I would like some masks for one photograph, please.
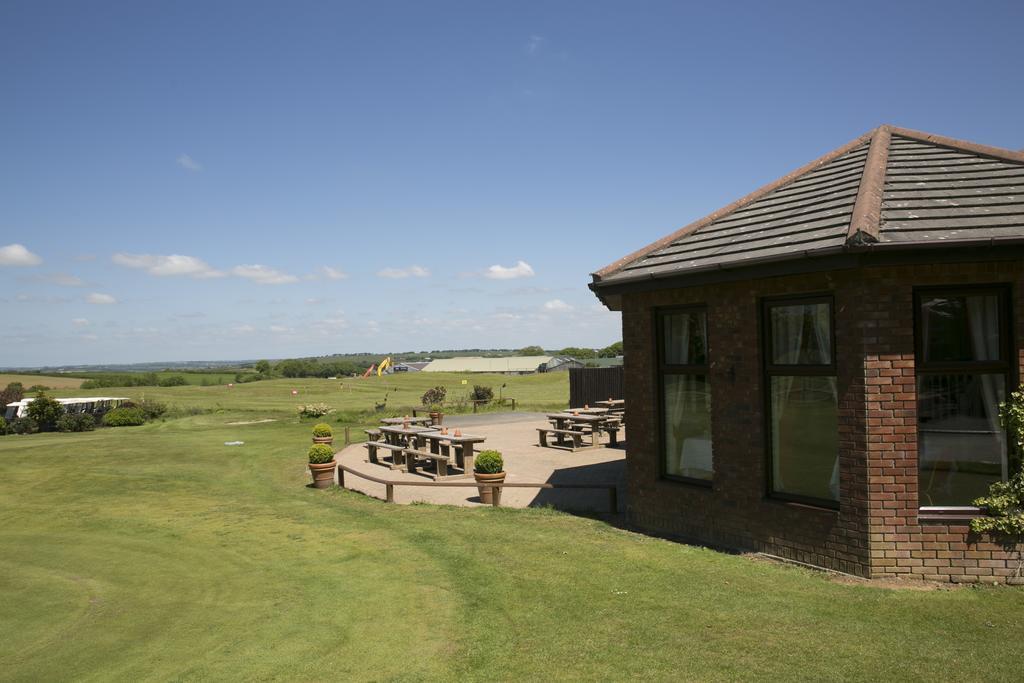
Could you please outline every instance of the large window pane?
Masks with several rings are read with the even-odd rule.
[[[777,365],[830,365],[832,361],[832,343],[831,336],[830,303],[812,303],[810,304],[777,305],[770,307],[770,327],[772,356],[771,363]]]
[[[836,379],[832,377],[802,376],[772,376],[771,381],[771,428],[773,461],[772,484],[775,492],[825,500],[838,500],[838,407]]]
[[[955,296],[935,295],[922,298],[920,330],[926,363],[945,362],[993,361],[1000,360],[1000,297],[996,294],[980,294],[976,295]]]
[[[665,374],[664,379],[664,395],[665,473],[671,475],[710,480],[712,476],[712,463],[710,397],[709,387],[706,375],[676,374]]]
[[[663,318],[664,338],[663,342],[664,356],[663,362],[668,365],[703,365],[707,364],[706,351],[706,313],[702,311],[667,313]]]
[[[1003,374],[928,374],[917,377],[919,435],[918,450],[920,506],[957,506],[970,505],[972,500],[986,493],[990,484],[1003,478],[1006,465],[1006,451],[1005,434],[999,425],[998,406],[1005,398],[1006,380]]]

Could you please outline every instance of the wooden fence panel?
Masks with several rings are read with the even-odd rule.
[[[624,370],[622,366],[602,368],[569,368],[570,390],[570,407],[577,408],[602,400],[623,398],[623,392]]]

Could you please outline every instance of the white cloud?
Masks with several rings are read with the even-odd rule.
[[[299,278],[295,276],[258,264],[253,264],[249,265],[240,265],[235,267],[230,271],[233,275],[251,280],[259,284],[275,285],[280,284],[287,284],[297,282]]]
[[[550,312],[569,312],[574,308],[560,299],[554,299],[547,302],[543,305],[544,310]]]
[[[347,278],[349,276],[344,271],[328,266],[324,266],[320,269],[320,273],[325,277],[332,280],[339,280]]]
[[[83,341],[91,342],[96,341],[100,338],[94,334],[83,334],[78,337]]]
[[[529,55],[534,55],[540,52],[545,41],[544,37],[533,33],[528,39],[524,47],[524,51]]]
[[[175,254],[164,255],[116,253],[112,257],[112,261],[117,264],[128,268],[141,269],[154,276],[186,276],[200,279],[222,277],[224,273],[213,268],[203,260],[195,257]]]
[[[536,274],[530,265],[520,259],[513,267],[506,267],[499,265],[494,265],[490,266],[484,276],[491,279],[513,279],[531,277]]]
[[[85,285],[84,281],[76,276],[65,273],[53,273],[46,275],[42,275],[36,278],[37,281],[60,286],[73,287],[81,287]]]
[[[73,326],[80,328],[90,326],[90,321],[85,318],[75,318],[71,321]]]
[[[176,161],[179,166],[190,171],[197,172],[202,170],[203,166],[187,154],[183,153],[177,157]]]
[[[248,325],[241,325],[233,327],[231,331],[237,334],[250,334],[256,331],[255,327]]]
[[[98,293],[91,293],[86,298],[86,302],[90,304],[103,305],[116,304],[117,302],[116,298],[108,294]]]
[[[280,334],[289,333],[293,330],[289,327],[281,325],[269,325],[269,331],[273,333]]]
[[[31,252],[21,244],[14,243],[0,248],[0,266],[11,266],[22,267],[39,265],[43,261],[39,256]]]
[[[378,271],[377,275],[384,278],[397,279],[412,277],[424,278],[430,276],[430,271],[422,266],[414,265],[407,268],[400,269],[394,268],[386,268]]]

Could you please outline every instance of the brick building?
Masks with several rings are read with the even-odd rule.
[[[1019,385],[1024,347],[1024,154],[884,125],[779,180],[595,273],[590,287],[609,308],[622,311],[627,403],[629,518],[638,527],[719,546],[758,551],[867,577],[908,576],[957,581],[1002,581],[1019,573],[1019,554],[969,532],[972,500],[1019,468],[998,421],[998,404]]]

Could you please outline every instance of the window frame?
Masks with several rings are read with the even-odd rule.
[[[835,377],[838,383],[838,376],[835,296],[831,293],[811,293],[807,294],[764,297],[760,300],[761,315],[761,343],[765,448],[766,455],[765,464],[766,498],[833,510],[839,510],[840,501],[775,491],[774,486],[773,466],[775,455],[772,445],[772,433],[771,378],[777,376],[802,376]],[[825,303],[829,304],[831,355],[829,364],[775,364],[772,345],[771,308],[779,306],[816,304]]]
[[[916,448],[920,448],[919,396],[917,392],[919,376],[963,373],[988,374],[1003,374],[1006,384],[1006,397],[1017,388],[1019,381],[1019,369],[1015,360],[1015,344],[1013,310],[1013,289],[1011,283],[987,283],[914,286],[913,291],[914,383],[915,390],[914,413]],[[925,349],[922,331],[922,298],[939,294],[949,296],[966,296],[982,294],[996,294],[999,298],[999,336],[1001,361],[925,361]],[[919,496],[918,503],[919,515],[940,517],[977,516],[981,509],[971,505],[921,506]],[[1011,461],[1011,454],[1008,447],[1002,481],[1006,481],[1022,465]],[[918,449],[918,461],[917,472],[920,479],[920,453]]]
[[[712,476],[708,479],[703,479],[668,473],[666,459],[667,438],[666,437],[665,376],[670,374],[677,375],[702,375],[706,377],[707,386],[713,397],[714,393],[711,384],[710,321],[706,303],[654,308],[655,352],[655,366],[657,394],[658,446],[659,479],[668,481],[692,485],[705,488],[712,488],[716,470],[714,454],[714,436],[712,432]],[[664,320],[667,316],[679,313],[702,313],[705,317],[705,363],[701,365],[695,364],[670,364],[665,362]]]

